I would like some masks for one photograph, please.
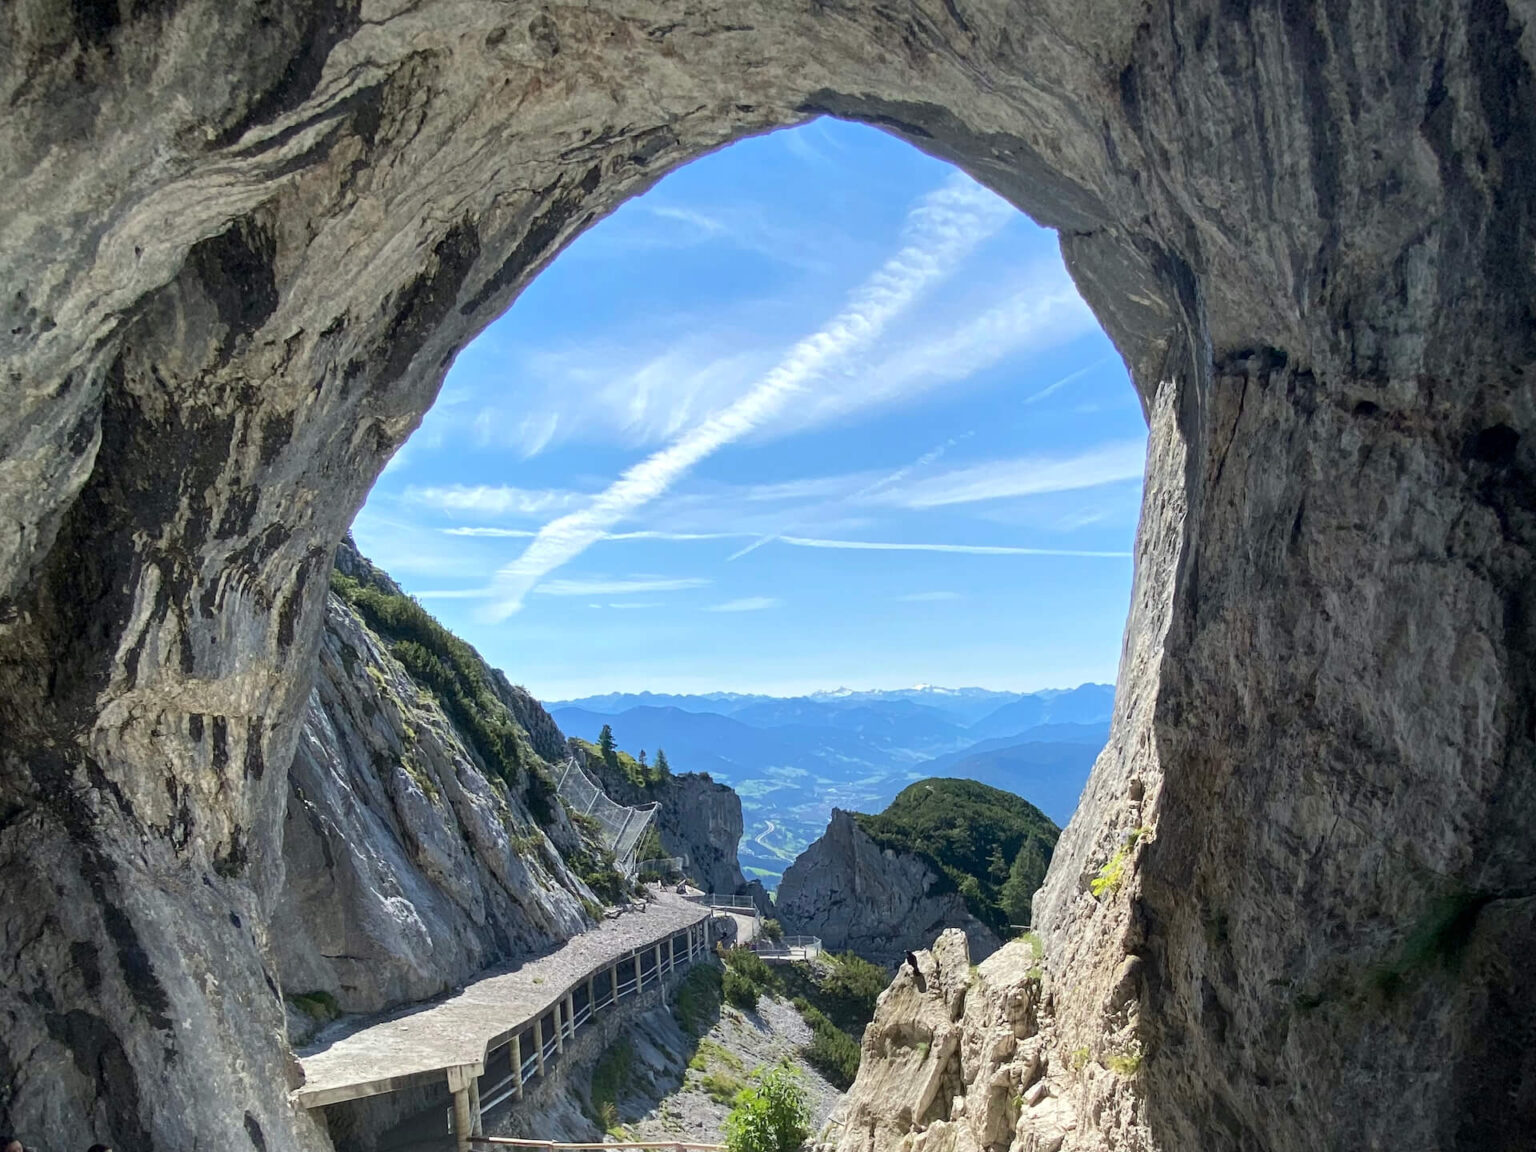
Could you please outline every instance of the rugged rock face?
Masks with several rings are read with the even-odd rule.
[[[1050,1152],[1101,1147],[1104,1130],[1118,1131],[1120,1148],[1148,1148],[1138,1122],[1139,1097],[1132,1089],[1142,1055],[1134,1036],[1107,1036],[1099,1048],[1064,1053],[1054,1032],[1051,995],[1042,991],[1042,975],[1029,944],[1013,941],[973,969],[963,933],[952,929],[900,967],[864,1034],[859,1072],[829,1132],[825,1152],[978,1152],[1007,1148],[1016,1152]]]
[[[736,137],[826,112],[871,121],[949,159],[1058,230],[1075,278],[1131,366],[1155,432],[1115,730],[1040,900],[1064,1044],[1098,1033],[1113,989],[1142,1038],[1146,1129],[1163,1148],[1300,1150],[1321,1147],[1518,1148],[1536,1113],[1536,1009],[1516,980],[1536,942],[1536,522],[1534,10],[1528,0],[903,0],[878,6],[751,0],[520,6],[499,1],[213,0],[88,4],[27,0],[0,10],[0,270],[0,1121],[46,1149],[88,1146],[321,1149],[325,1138],[285,1100],[285,1045],[269,926],[281,891],[287,783],[321,634],[330,554],[373,478],[421,417],[450,359],[576,232],[673,166]],[[1143,828],[1118,889],[1091,905],[1082,888],[1132,828]],[[1084,1112],[1106,1142],[1123,1141],[1114,1114]]]
[[[285,879],[273,917],[272,949],[279,983],[288,995],[324,992],[344,1011],[371,1012],[445,992],[482,967],[513,954],[536,951],[568,938],[588,924],[582,903],[593,898],[516,794],[492,779],[432,696],[421,689],[343,601],[330,597],[316,676],[293,767],[283,839]],[[563,820],[548,830],[571,851],[576,835]],[[307,1021],[301,1012],[290,1021],[290,1036],[303,1032]]]
[[[990,955],[1000,944],[995,934],[969,912],[963,898],[924,861],[909,854],[881,848],[858,826],[852,814],[835,808],[826,832],[787,867],[776,895],[777,912],[788,933],[817,935],[829,951],[852,951],[879,964],[896,965],[908,952],[928,948],[945,929],[961,929],[975,955]]]
[[[642,788],[605,765],[599,757],[588,757],[574,741],[571,750],[589,767],[611,797],[621,803],[634,805],[655,802],[660,805],[654,824],[667,853],[688,858],[685,871],[691,880],[705,891],[732,895],[746,890],[747,884],[739,864],[738,851],[744,827],[740,798],[732,789],[696,773],[675,774]]]

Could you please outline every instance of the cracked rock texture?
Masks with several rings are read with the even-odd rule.
[[[1131,1085],[1139,1069],[1140,1051],[1134,1035],[1106,1036],[1098,1049],[1064,1052],[1056,1036],[1050,996],[1042,992],[1042,976],[1031,945],[1011,942],[973,968],[963,933],[954,928],[900,966],[863,1037],[860,1069],[818,1152],[972,1152],[1009,1147],[1021,1152],[1050,1152],[1098,1145],[1105,1129],[1119,1132],[1121,1148],[1145,1148],[1145,1133],[1137,1130],[1139,1100]]]
[[[970,913],[962,896],[924,861],[911,854],[882,848],[858,826],[852,813],[834,808],[827,830],[786,868],[774,903],[787,933],[817,935],[829,951],[851,951],[887,967],[896,965],[908,952],[930,947],[945,928],[961,929],[976,957],[988,955],[1000,945],[994,932]]]
[[[0,13],[0,967],[0,1122],[46,1150],[86,1147],[322,1150],[325,1135],[287,1100],[288,1058],[271,925],[282,896],[288,775],[310,697],[333,550],[375,476],[433,399],[449,360],[580,230],[674,166],[740,136],[828,113],[873,122],[964,169],[1060,233],[1071,273],[1129,364],[1154,432],[1114,731],[1038,901],[1059,1042],[1072,1051],[1128,1026],[1143,1044],[1135,1109],[1080,1109],[1076,1139],[1085,1145],[1248,1150],[1521,1148],[1536,1117],[1536,1005],[1520,981],[1536,942],[1536,399],[1536,105],[1532,0],[713,0],[535,4],[497,0],[17,0]],[[1119,886],[1094,901],[1085,884],[1137,828]]]
[[[289,782],[282,846],[286,877],[271,924],[276,975],[286,994],[328,993],[342,1012],[372,1012],[447,992],[481,969],[509,956],[538,952],[573,935],[589,923],[581,903],[593,895],[569,870],[554,840],[575,848],[576,837],[559,806],[548,834],[536,823],[519,795],[491,778],[432,695],[420,688],[346,603],[333,595],[329,601],[314,684]],[[301,1011],[290,1013],[290,1038],[298,1044],[316,1023]]]

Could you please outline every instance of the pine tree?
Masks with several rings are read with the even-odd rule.
[[[600,732],[599,741],[599,749],[603,759],[610,768],[616,769],[618,765],[617,752],[613,734],[610,725],[605,724]]]
[[[637,757],[639,765],[644,769],[647,765],[647,754],[645,750],[641,749]]]
[[[669,764],[664,750],[658,748],[656,756],[655,767],[655,773],[659,779],[666,779],[670,777],[671,773]]]

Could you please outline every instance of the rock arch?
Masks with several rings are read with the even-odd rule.
[[[1368,1146],[1390,1125],[1403,1147],[1510,1147],[1536,1107],[1532,1010],[1513,984],[1536,933],[1533,509],[1533,12],[1526,0],[891,0],[618,0],[598,5],[471,0],[23,0],[0,13],[4,409],[0,428],[0,1118],[71,1144],[108,1131],[124,1147],[324,1148],[326,1138],[285,1103],[283,1024],[262,941],[277,875],[281,801],[332,549],[374,477],[429,405],[450,358],[579,230],[673,166],[734,138],[826,113],[874,122],[957,164],[1060,232],[1070,269],[1132,369],[1155,431],[1116,730],[1042,898],[1063,1028],[1085,1039],[1128,1016],[1148,1045],[1134,1124],[1102,1113],[1103,1140],[1143,1124],[1165,1148]],[[1128,830],[1147,825],[1123,893],[1089,906],[1079,883]]]

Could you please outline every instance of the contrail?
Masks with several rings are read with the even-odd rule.
[[[866,486],[853,494],[849,499],[855,502],[880,490],[904,478],[908,475],[938,460],[950,447],[974,434],[966,432],[962,436],[952,437],[909,464],[901,467]],[[775,533],[761,536],[728,556],[726,562],[732,562],[779,538],[779,534]]]
[[[1005,555],[1119,559],[1132,558],[1130,551],[1106,551],[934,543],[882,542],[779,536],[777,541],[799,547],[881,551],[918,551],[983,555]]]
[[[936,191],[922,198],[906,218],[904,246],[852,295],[846,307],[819,331],[796,344],[782,361],[737,400],[629,470],[582,509],[546,524],[521,556],[496,574],[496,601],[489,614],[492,620],[500,620],[519,610],[526,595],[544,577],[584,551],[635,510],[658,497],[701,460],[746,435],[779,412],[842,357],[872,341],[927,288],[946,277],[978,243],[999,229],[1013,213],[1007,204],[966,177],[957,175]]]

